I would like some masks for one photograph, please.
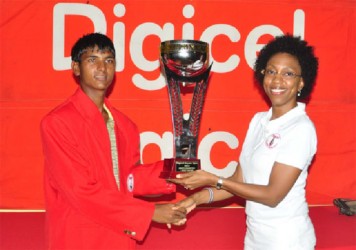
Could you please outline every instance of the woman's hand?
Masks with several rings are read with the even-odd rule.
[[[197,170],[190,172],[177,174],[176,179],[169,179],[168,181],[172,182],[176,184],[180,184],[181,185],[187,189],[193,190],[194,189],[205,186],[215,186],[217,182],[219,177],[203,170]]]

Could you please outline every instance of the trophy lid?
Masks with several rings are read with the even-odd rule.
[[[164,65],[177,74],[183,76],[187,76],[187,77],[199,75],[206,71],[209,66],[209,44],[205,42],[197,40],[170,40],[168,41],[161,42],[160,49],[161,59]]]

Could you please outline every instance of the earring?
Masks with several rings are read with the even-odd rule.
[[[299,90],[297,94],[298,97],[302,96],[301,95],[301,90]]]

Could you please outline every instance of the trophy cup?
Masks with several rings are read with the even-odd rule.
[[[202,110],[211,66],[209,66],[209,45],[205,42],[194,40],[169,40],[161,43],[160,50],[160,58],[164,68],[169,94],[174,136],[174,158],[170,159],[164,159],[164,166],[160,176],[162,178],[168,179],[175,178],[177,173],[194,171],[200,168],[200,161],[197,157],[197,140]],[[183,115],[183,109],[181,97],[181,93],[186,88],[194,88],[190,111],[189,118],[185,119]]]

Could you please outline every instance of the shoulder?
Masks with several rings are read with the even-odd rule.
[[[80,112],[78,110],[74,104],[71,100],[71,97],[64,102],[53,109],[42,118],[41,123],[41,127],[48,126],[59,126],[59,124],[63,124],[61,125],[72,123],[77,123],[81,116]]]
[[[312,145],[312,148],[316,150],[317,140],[317,135],[316,130],[313,123],[306,114],[305,115],[301,115],[297,117],[296,117],[287,124],[286,125],[281,131],[286,142],[287,140],[289,144],[300,145],[304,145],[303,147],[307,147],[306,145]]]
[[[298,106],[296,110],[295,111],[294,117],[289,121],[289,126],[291,126],[295,128],[295,129],[304,130],[309,130],[315,132],[315,128],[314,124],[306,112],[306,105],[303,103],[298,103]]]
[[[268,112],[264,111],[266,112],[259,112],[255,113],[253,117],[250,122],[250,127],[253,126],[257,126],[255,125],[260,124],[261,121],[266,119]]]
[[[304,114],[296,117],[289,122],[289,125],[294,132],[302,132],[306,133],[315,134],[316,132],[316,130],[314,124],[308,116],[309,115]]]
[[[253,120],[261,120],[261,119],[266,117],[268,112],[266,111],[262,111],[264,112],[259,112],[255,113],[252,119]]]

